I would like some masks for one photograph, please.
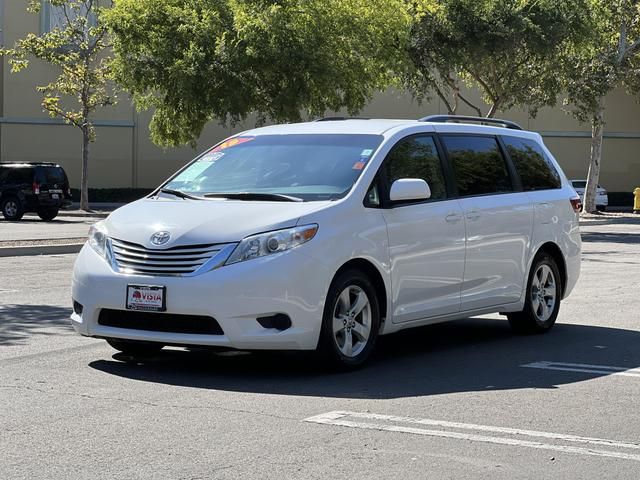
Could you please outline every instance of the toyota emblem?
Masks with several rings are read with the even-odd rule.
[[[165,244],[169,241],[170,237],[170,233],[166,231],[160,231],[155,233],[151,236],[150,240],[153,245],[163,245]]]

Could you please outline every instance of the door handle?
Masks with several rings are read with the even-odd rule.
[[[463,216],[457,213],[453,212],[451,213],[449,213],[445,218],[446,221],[450,223],[455,223],[461,220]]]
[[[467,219],[471,220],[475,220],[479,219],[481,215],[480,214],[478,211],[473,210],[466,213],[466,215]]]

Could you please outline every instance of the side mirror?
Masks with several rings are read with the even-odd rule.
[[[405,178],[407,179],[397,179],[392,185],[390,191],[390,201],[398,201],[425,200],[431,198],[431,193],[429,185],[425,180],[421,179]]]

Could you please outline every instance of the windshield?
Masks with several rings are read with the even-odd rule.
[[[162,187],[202,196],[207,194],[244,193],[279,194],[291,196],[306,200],[331,200],[346,195],[358,178],[368,161],[384,138],[378,135],[338,134],[334,135],[315,134],[311,135],[263,135],[252,137],[237,137],[230,139],[207,151]]]

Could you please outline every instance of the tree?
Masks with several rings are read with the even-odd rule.
[[[255,114],[259,123],[269,120],[280,122],[295,121],[344,108],[353,115],[366,104],[376,90],[384,89],[404,63],[410,20],[404,0],[117,0],[106,16],[113,40],[115,78],[133,97],[139,108],[152,108],[154,112],[150,127],[153,141],[164,146],[194,143],[207,122],[213,120],[233,124]]]
[[[640,2],[633,0],[593,0],[590,9],[594,22],[593,34],[588,42],[575,48],[568,59],[566,72],[568,97],[567,102],[575,107],[572,112],[578,120],[591,123],[592,129],[592,136],[589,167],[584,197],[584,211],[591,213],[596,211],[596,199],[602,156],[602,148],[605,120],[605,96],[619,86],[624,87],[630,95],[636,95],[640,90]]]
[[[493,117],[497,112],[516,107],[525,107],[534,115],[540,107],[554,105],[562,84],[557,72],[563,64],[561,54],[572,39],[581,38],[588,29],[588,15],[585,11],[585,0],[422,0],[415,3],[409,51],[414,67],[407,79],[408,86],[420,100],[433,92],[442,100],[450,114],[456,114],[460,103],[464,103],[480,116]],[[481,106],[474,104],[460,92],[462,85],[479,89],[485,102],[491,108],[484,114]]]
[[[13,48],[0,50],[2,54],[10,57],[9,61],[13,73],[26,69],[32,57],[49,63],[57,68],[57,78],[48,84],[36,87],[43,94],[42,107],[53,117],[60,117],[67,123],[80,129],[82,133],[82,159],[80,208],[88,211],[88,180],[89,146],[96,138],[92,115],[98,108],[114,104],[115,98],[109,80],[110,66],[104,50],[108,47],[107,38],[107,31],[102,20],[103,7],[99,6],[99,0],[45,0],[58,20],[57,25],[49,31],[40,35],[31,32],[24,38],[17,41]],[[39,13],[41,6],[41,0],[30,0],[29,11]]]

